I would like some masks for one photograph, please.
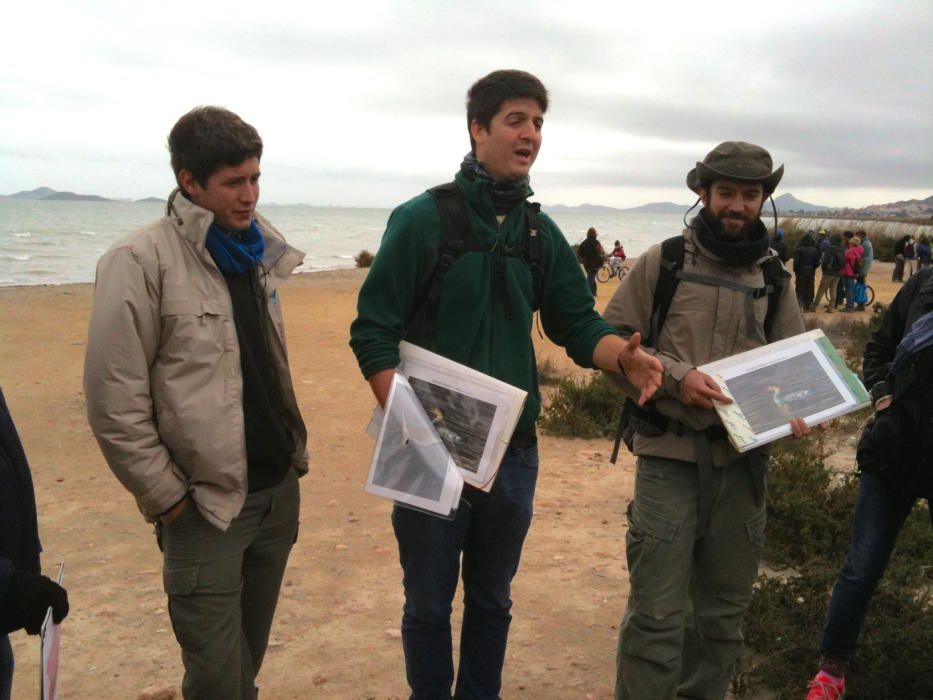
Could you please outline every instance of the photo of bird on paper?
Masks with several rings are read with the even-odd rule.
[[[411,376],[408,381],[457,466],[472,473],[477,473],[484,452],[496,409],[495,405],[430,382]]]
[[[726,386],[753,430],[757,434],[785,425],[794,417],[804,417],[815,414],[845,401],[824,367],[811,350],[726,380]]]

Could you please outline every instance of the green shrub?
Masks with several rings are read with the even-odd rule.
[[[616,429],[623,395],[602,373],[596,373],[589,379],[563,378],[558,381],[549,403],[543,412],[540,424],[543,430],[549,434],[564,437],[595,438],[613,435]]]
[[[854,505],[858,482],[851,477],[843,480],[842,484],[830,490],[831,477],[824,466],[819,445],[821,434],[804,440],[785,440],[776,444],[772,452],[768,488],[768,525],[765,559],[775,567],[808,566],[820,561],[823,566],[835,567],[847,544],[850,518]]]
[[[896,239],[886,235],[869,235],[873,245],[874,259],[885,262],[893,262],[895,258],[894,251],[894,247],[896,243]]]
[[[746,619],[744,630],[746,641],[756,650],[756,657],[745,657],[734,686],[744,691],[762,684],[768,686],[780,698],[799,698],[803,696],[806,682],[815,673],[822,628],[834,579],[821,574],[806,574],[795,578],[759,580]],[[930,593],[889,585],[883,582],[874,595],[847,678],[846,699],[933,698],[933,626],[929,623],[933,608],[933,597]]]
[[[764,684],[780,698],[801,698],[807,681],[815,671],[819,644],[833,584],[847,552],[851,518],[857,491],[857,478],[851,475],[835,485],[822,464],[823,440],[819,437],[778,443],[773,448],[769,481],[766,562],[776,568],[791,568],[795,575],[758,579],[743,628],[749,648],[733,678],[733,691],[739,697]],[[933,567],[929,566],[933,543],[929,507],[918,503],[904,525],[883,578],[873,598],[847,682],[847,698],[933,698],[933,625],[928,624],[933,614]]]
[[[540,385],[550,385],[557,384],[561,377],[556,364],[550,358],[546,358],[537,362],[537,367],[538,381]]]
[[[357,268],[367,268],[371,267],[374,257],[369,251],[364,249],[359,252],[354,258]]]

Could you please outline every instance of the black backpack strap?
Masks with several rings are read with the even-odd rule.
[[[647,345],[653,345],[657,342],[660,331],[665,321],[677,287],[683,276],[684,248],[684,236],[676,236],[662,241],[659,276],[655,286],[649,332],[648,336],[642,341]]]
[[[412,312],[404,334],[406,340],[421,345],[427,343],[434,335],[440,295],[443,288],[446,275],[456,259],[465,252],[480,250],[471,231],[462,195],[455,182],[450,182],[426,190],[435,203],[439,215],[441,227],[437,258],[420,283],[418,296],[419,302]]]
[[[523,247],[524,256],[530,268],[533,282],[533,310],[537,311],[540,306],[544,267],[544,246],[540,232],[539,203],[525,202],[526,226]]]
[[[672,237],[662,242],[659,274],[655,287],[653,298],[649,332],[642,341],[644,345],[653,346],[657,341],[671,304],[676,289],[683,276],[684,248],[684,239],[682,235]],[[612,455],[610,461],[615,464],[621,442],[625,441],[630,452],[633,448],[633,438],[635,430],[632,424],[632,418],[634,414],[648,413],[653,407],[650,401],[644,409],[639,408],[631,398],[626,397],[621,410]]]
[[[773,323],[783,289],[789,284],[790,274],[778,258],[772,256],[761,265],[768,296],[768,303],[764,326],[766,339],[770,341]]]
[[[514,316],[506,284],[503,256],[523,257],[530,266],[533,279],[533,309],[538,309],[544,268],[544,250],[540,230],[539,204],[526,202],[525,207],[527,226],[521,248],[496,246],[491,252],[480,245],[471,231],[463,195],[454,181],[427,190],[437,208],[441,225],[441,230],[437,258],[420,283],[418,297],[420,301],[413,311],[404,334],[405,339],[420,345],[427,343],[434,335],[440,297],[448,271],[459,256],[468,252],[482,252],[496,255],[496,279],[507,318]]]

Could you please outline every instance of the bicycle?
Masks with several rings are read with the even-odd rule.
[[[873,304],[875,297],[875,293],[872,287],[866,284],[865,288],[866,294],[866,301],[864,305],[865,307],[869,307]],[[835,287],[826,290],[824,294],[824,303],[832,305],[836,291]],[[840,300],[840,304],[843,303],[844,295]]]
[[[617,277],[621,281],[629,270],[628,266],[620,262],[614,264],[606,261],[596,274],[596,278],[600,283],[605,283],[614,277]]]

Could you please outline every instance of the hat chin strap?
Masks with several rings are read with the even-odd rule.
[[[772,207],[774,222],[774,234],[776,235],[778,228],[778,218],[776,210],[776,206],[773,197],[773,193],[768,195]]]
[[[768,198],[771,204],[774,222],[774,230],[776,234],[778,227],[778,218],[776,210],[776,206],[773,197],[773,193],[768,195]],[[687,221],[686,217],[701,201],[701,197],[698,197],[696,201],[683,215],[683,222],[685,227],[691,230],[695,230],[695,227],[690,225]]]
[[[696,230],[694,226],[692,226],[688,223],[686,218],[689,213],[701,202],[701,197],[698,196],[696,202],[684,213],[683,218],[683,222],[686,228],[692,230]]]

